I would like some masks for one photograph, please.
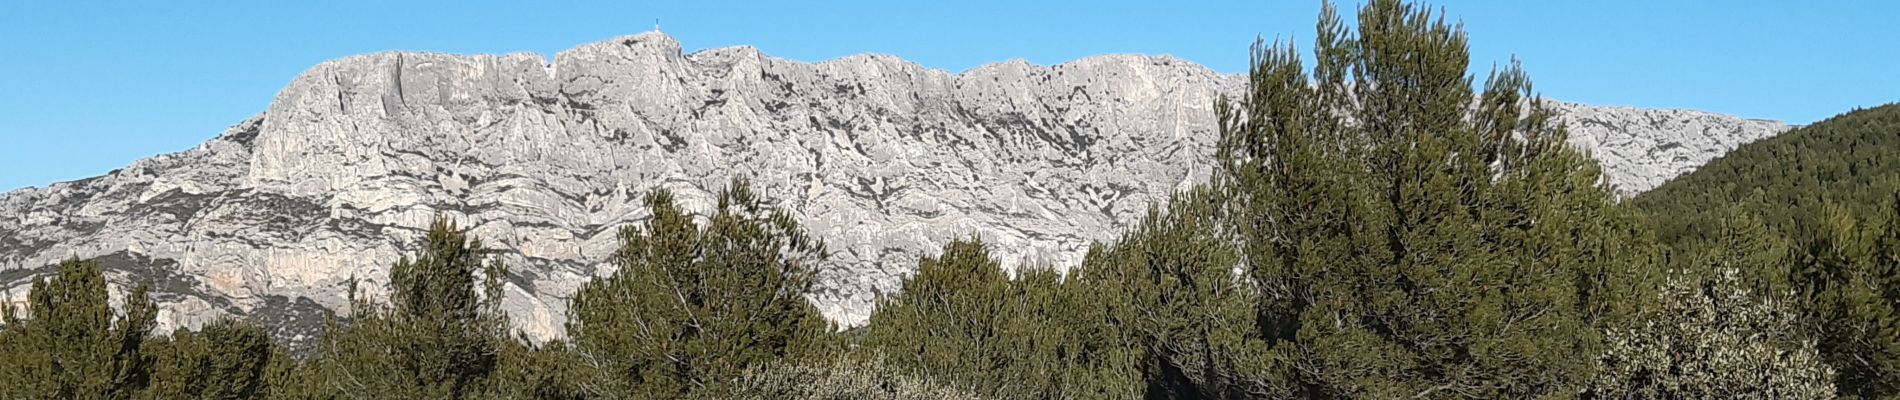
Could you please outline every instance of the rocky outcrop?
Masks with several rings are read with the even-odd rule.
[[[851,325],[866,319],[876,296],[896,290],[919,256],[959,237],[980,236],[1010,265],[1073,265],[1092,241],[1109,240],[1153,204],[1207,177],[1215,134],[1212,107],[1217,95],[1237,90],[1242,79],[1169,57],[1099,56],[1048,67],[1014,61],[952,74],[887,56],[862,55],[811,64],[772,58],[746,46],[684,54],[672,38],[652,32],[585,45],[546,59],[530,54],[472,56],[386,52],[326,62],[297,77],[262,114],[191,150],[149,158],[103,176],[0,194],[0,282],[21,297],[28,278],[66,257],[110,256],[113,281],[155,283],[165,328],[195,325],[223,315],[250,316],[274,321],[285,337],[309,336],[325,311],[346,307],[345,283],[353,277],[376,289],[434,215],[454,217],[500,251],[511,267],[504,306],[521,330],[539,337],[559,336],[567,297],[588,278],[606,273],[617,230],[646,218],[640,198],[656,188],[672,189],[689,208],[704,211],[731,176],[749,177],[773,201],[792,212],[833,251],[812,300],[832,320]],[[1560,105],[1577,143],[1599,155],[1619,191],[1640,192],[1745,142],[1774,134],[1786,126],[1698,112]]]
[[[1632,195],[1650,190],[1675,177],[1686,174],[1741,145],[1787,131],[1792,127],[1779,121],[1758,120],[1691,110],[1653,109],[1607,106],[1595,106],[1549,101],[1549,106],[1567,126],[1573,144],[1587,151],[1603,165],[1606,177],[1620,195]]]

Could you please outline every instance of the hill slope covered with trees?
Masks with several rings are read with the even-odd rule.
[[[1867,109],[1856,110],[1741,147],[1689,173],[1630,200],[1632,204],[1660,220],[1659,233],[1666,241],[1703,236],[1710,213],[1738,203],[1778,230],[1791,233],[1816,223],[1819,209],[1829,205],[1843,207],[1857,214],[1872,213],[1889,200],[1900,181],[1900,103]]]
[[[1687,175],[1631,200],[1630,204],[1644,213],[1673,263],[1742,262],[1754,288],[1772,293],[1791,293],[1804,332],[1818,342],[1823,356],[1838,372],[1838,384],[1843,393],[1872,399],[1900,395],[1900,263],[1900,167],[1900,108],[1900,104],[1853,111],[1743,147]],[[1719,254],[1737,249],[1753,249],[1752,254],[1731,254],[1726,261]],[[1747,238],[1740,242],[1723,238],[1737,236]]]

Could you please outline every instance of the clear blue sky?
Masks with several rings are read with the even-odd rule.
[[[1245,71],[1246,48],[1255,36],[1296,36],[1308,50],[1318,3],[1306,1],[1162,2],[1138,1],[1079,1],[1022,5],[1015,1],[775,1],[756,4],[710,1],[642,2],[386,1],[132,1],[121,4],[31,0],[0,3],[0,187],[0,191],[98,175],[147,156],[190,148],[264,108],[282,86],[300,72],[326,59],[392,49],[471,53],[536,52],[548,55],[579,44],[649,30],[657,17],[688,51],[749,43],[774,56],[813,62],[863,52],[895,54],[928,66],[955,71],[1014,57],[1045,65],[1101,53],[1172,54],[1228,73]],[[1433,2],[1464,22],[1472,37],[1474,66],[1489,66],[1517,54],[1547,97],[1587,103],[1698,109],[1805,124],[1849,109],[1900,101],[1899,1],[1490,1],[1446,0]]]

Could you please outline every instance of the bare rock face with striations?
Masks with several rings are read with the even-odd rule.
[[[289,339],[309,338],[326,312],[347,308],[346,284],[354,277],[373,291],[382,287],[390,263],[414,250],[414,242],[435,215],[459,220],[511,265],[504,308],[522,331],[542,339],[561,335],[567,297],[588,278],[609,273],[619,229],[645,220],[642,198],[656,188],[672,189],[690,210],[710,211],[714,194],[735,177],[748,177],[770,200],[792,212],[833,251],[811,300],[832,320],[850,326],[866,320],[877,296],[897,290],[920,257],[957,238],[980,237],[1009,265],[1075,265],[1092,241],[1109,241],[1155,203],[1208,177],[1216,134],[1212,107],[1219,94],[1237,92],[1245,79],[1172,58],[1123,55],[1092,57],[1046,68],[1014,60],[954,74],[887,56],[868,55],[811,63],[772,58],[746,46],[684,54],[672,37],[648,32],[562,51],[550,64],[538,55],[473,56],[384,52],[323,63],[296,78],[264,112],[193,149],[149,158],[99,177],[0,194],[0,281],[12,299],[24,296],[28,281],[62,259],[100,257],[116,284],[152,283],[160,303],[162,329],[198,325],[223,315],[258,318]],[[1697,112],[1556,104],[1577,145],[1597,155],[1620,193],[1639,193],[1748,141],[1780,133],[1786,125]]]
[[[1561,102],[1547,102],[1547,106],[1557,114],[1569,130],[1572,144],[1587,151],[1603,165],[1605,176],[1619,195],[1632,195],[1650,190],[1677,176],[1684,175],[1742,145],[1787,131],[1793,127],[1783,122],[1740,118],[1733,116],[1690,110],[1642,109],[1627,107],[1593,106]]]

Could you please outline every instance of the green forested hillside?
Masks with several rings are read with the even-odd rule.
[[[1629,204],[1643,212],[1672,262],[1667,267],[1682,269],[1713,262],[1734,265],[1750,279],[1752,287],[1773,293],[1792,292],[1796,316],[1809,340],[1817,342],[1821,357],[1835,369],[1837,390],[1849,398],[1890,398],[1900,394],[1900,103],[1856,110],[1758,142],[1746,145],[1695,171],[1631,200]],[[1737,254],[1734,249],[1752,249],[1751,254]]]
[[[1729,205],[1738,204],[1776,230],[1794,235],[1806,227],[1814,227],[1823,205],[1831,204],[1856,213],[1870,213],[1889,200],[1900,179],[1900,103],[1873,108],[1856,110],[1744,146],[1658,188],[1631,199],[1631,204],[1656,217],[1659,237],[1666,242],[1707,238],[1712,215]]]

